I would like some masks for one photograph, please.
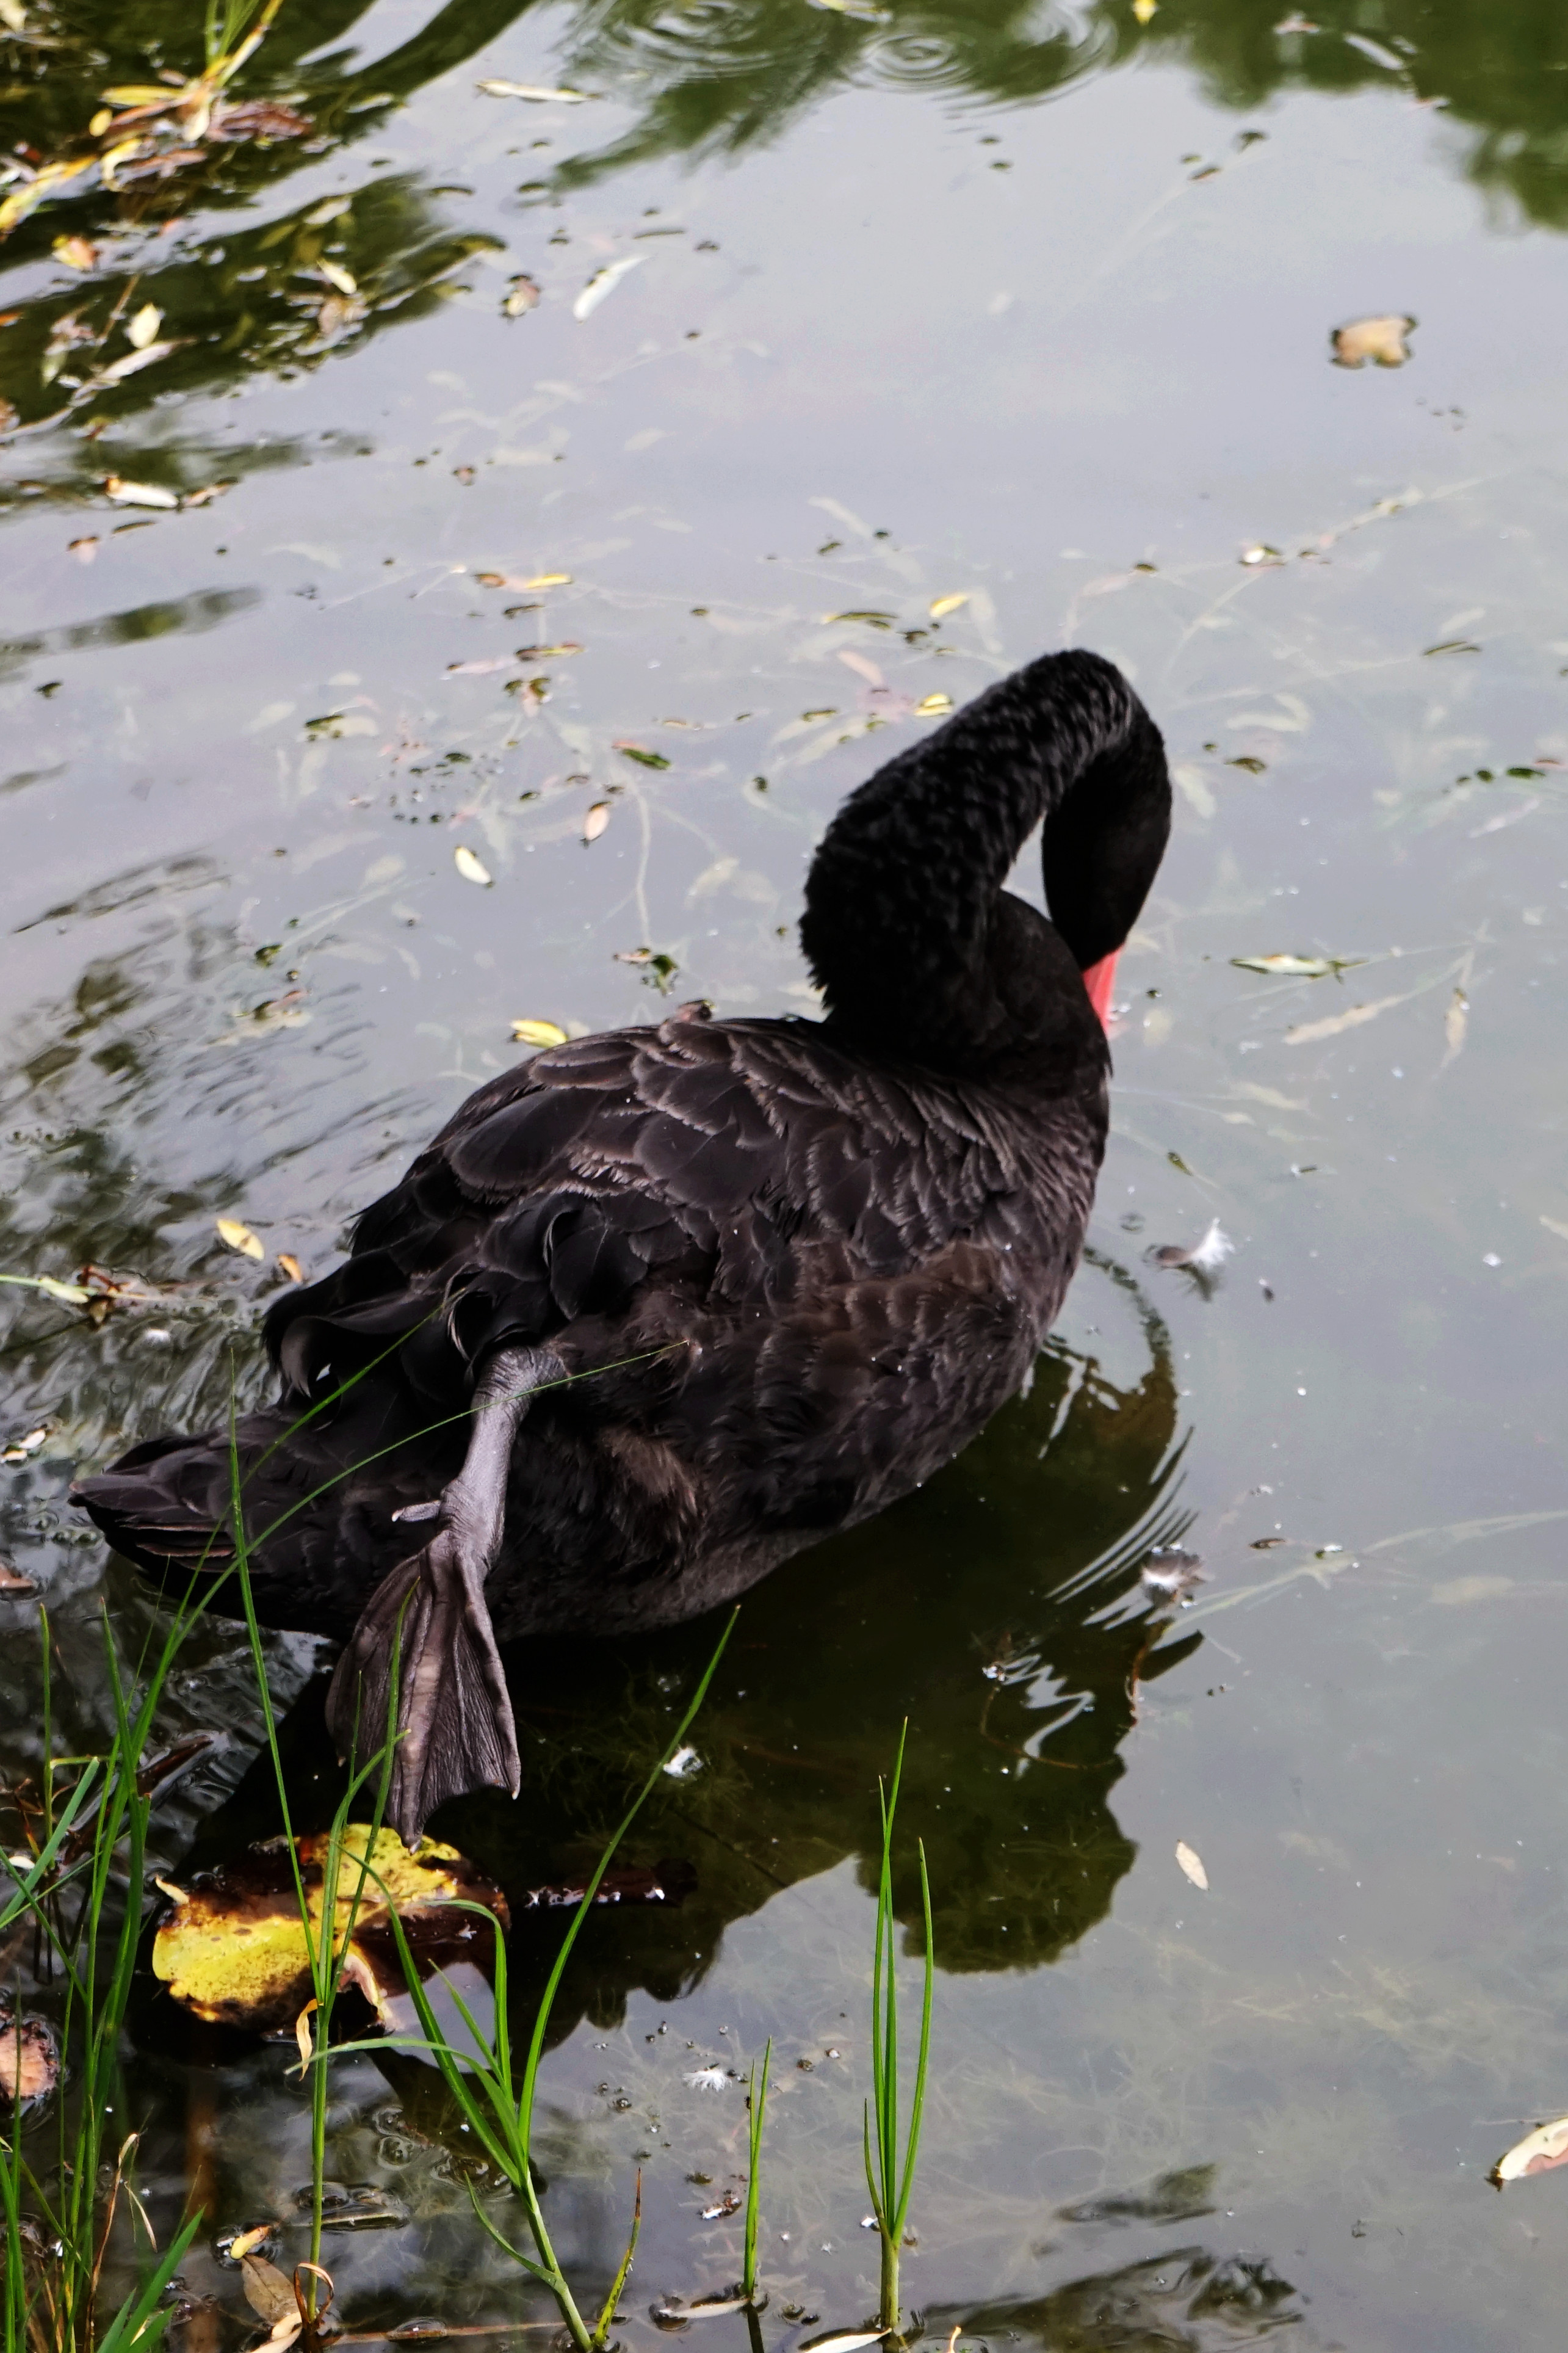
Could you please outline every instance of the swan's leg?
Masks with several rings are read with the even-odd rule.
[[[342,1754],[373,1755],[385,1738],[395,1651],[401,1669],[386,1819],[412,1847],[429,1815],[447,1799],[491,1784],[518,1794],[520,1767],[512,1711],[484,1596],[485,1582],[501,1540],[512,1441],[534,1391],[565,1374],[560,1359],[545,1350],[511,1348],[496,1353],[475,1388],[472,1431],[462,1470],[443,1492],[437,1530],[424,1549],[389,1572],[366,1603],[335,1672],[328,1700],[328,1720]]]

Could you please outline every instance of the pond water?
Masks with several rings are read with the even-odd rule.
[[[660,1789],[632,1849],[696,1869],[679,1908],[595,1915],[563,1987],[546,2075],[548,2204],[570,2267],[607,2282],[642,2163],[645,2225],[620,2336],[651,2346],[650,2301],[737,2275],[739,2217],[702,2218],[746,2166],[742,2093],[684,2081],[775,2047],[763,2219],[768,2353],[871,2308],[877,2270],[860,2170],[878,1776],[910,1717],[903,1831],[928,1845],[938,1962],[932,2084],[904,2284],[930,2335],[1042,2348],[1216,2348],[1276,2331],[1362,2353],[1555,2342],[1568,2282],[1567,2184],[1487,2185],[1498,2153],[1568,2104],[1562,1320],[1568,1273],[1561,1036],[1568,922],[1567,18],[1518,0],[1176,0],[1066,9],[724,0],[284,5],[233,90],[276,104],[160,168],[47,182],[0,247],[5,1169],[0,1269],[68,1278],[87,1260],[181,1289],[97,1324],[31,1291],[5,1294],[4,1435],[47,1435],[1,1472],[4,1547],[50,1608],[58,1749],[101,1746],[110,1723],[100,1611],[132,1656],[160,1609],[66,1506],[72,1472],[266,1388],[257,1331],[287,1251],[310,1273],[469,1086],[512,1060],[519,1017],[580,1030],[659,1015],[661,987],[731,1010],[812,1009],[794,927],[809,847],[842,795],[930,717],[1047,646],[1088,644],[1124,665],[1166,733],[1179,786],[1173,847],[1122,968],[1113,1133],[1086,1261],[1032,1391],[926,1492],[781,1571],[747,1601],[684,1778]],[[524,1795],[449,1807],[435,1826],[518,1892],[580,1868],[662,1741],[711,1643],[710,1627],[516,1659]],[[289,2211],[310,2156],[291,2043],[198,2042],[148,1978],[125,2060],[153,2213],[208,2206],[185,2277],[244,2316],[215,2235]],[[328,2236],[345,2326],[552,2324],[483,2234],[421,2093],[362,2056],[335,2063],[328,2171],[398,2200],[402,2227]],[[33,0],[0,14],[4,146],[33,168],[76,151],[103,90],[202,62],[190,0]],[[153,1818],[159,1869],[182,1874],[279,1827],[241,1637],[216,1620],[192,1638],[160,1730],[222,1729],[228,1745]],[[337,1796],[314,1642],[272,1641],[297,1818],[319,1827]],[[37,1604],[4,1601],[0,1779],[38,1766]],[[1151,1544],[1198,1549],[1208,1581],[1162,1638],[1136,1579]],[[1333,365],[1331,330],[1375,313],[1414,319],[1403,366]],[[1148,1261],[1218,1219],[1237,1248],[1214,1285]],[[560,1916],[514,1937],[525,1997],[552,1953]],[[1238,967],[1278,953],[1356,961],[1318,979]],[[899,1914],[921,1951],[912,1852],[900,1851]],[[216,1218],[249,1225],[263,1262],[225,1250]],[[692,2327],[738,2353],[736,2313]]]

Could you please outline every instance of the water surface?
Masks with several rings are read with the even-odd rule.
[[[813,1008],[794,933],[805,858],[841,795],[930,718],[1046,646],[1089,644],[1123,664],[1167,733],[1179,786],[1173,844],[1124,965],[1114,1130],[1087,1261],[1032,1391],[924,1493],[781,1572],[750,1600],[698,1740],[702,1769],[659,1795],[637,1847],[697,1868],[679,1910],[595,1919],[566,1984],[549,2073],[551,2211],[583,2272],[612,2272],[639,2160],[647,2216],[623,2335],[650,2344],[649,2300],[734,2277],[739,2225],[700,2212],[745,2166],[742,2096],[686,2085],[698,2063],[780,2054],[766,2181],[767,2353],[868,2310],[876,2272],[859,2171],[876,1778],[910,1715],[906,1825],[929,1845],[939,1966],[935,2076],[906,2285],[933,2337],[960,2323],[992,2345],[1215,2348],[1279,2329],[1359,2353],[1550,2342],[1567,2285],[1553,2179],[1493,2194],[1486,2168],[1528,2123],[1568,2109],[1561,1848],[1562,1342],[1568,1232],[1560,1041],[1568,889],[1568,533],[1562,433],[1568,35],[1547,10],[1164,0],[1157,9],[814,8],[807,0],[297,10],[290,0],[235,90],[298,117],[113,191],[85,174],[0,245],[4,546],[5,1270],[68,1275],[86,1259],[189,1288],[100,1327],[22,1293],[5,1308],[5,1432],[48,1436],[3,1477],[6,1554],[46,1590],[69,1746],[106,1736],[100,1605],[130,1651],[157,1608],[64,1506],[71,1471],[265,1386],[255,1333],[287,1250],[310,1271],[468,1088],[513,1060],[516,1017],[581,1029],[659,1015],[661,986],[729,1011]],[[589,1854],[707,1653],[702,1629],[517,1661],[525,1797],[452,1807],[437,1826],[518,1890]],[[544,2321],[477,2230],[439,2114],[365,2058],[339,2062],[330,2170],[401,2199],[405,2226],[332,2240],[341,2309],[362,2334],[408,2316]],[[287,2211],[309,2153],[289,2046],[198,2043],[149,1989],[128,2062],[155,2208],[171,2216],[194,2181],[218,2230]],[[59,155],[110,85],[200,64],[199,11],[40,6],[3,46],[5,146]],[[231,1745],[160,1817],[162,1865],[187,1870],[277,1826],[239,1641],[215,1620],[170,1694],[168,1731],[217,1724]],[[297,1806],[324,1820],[336,1792],[311,1643],[276,1642]],[[7,1603],[3,1778],[36,1766],[36,1607]],[[1205,1555],[1210,1582],[1163,1638],[1136,1588],[1142,1554],[1175,1535]],[[1334,367],[1330,331],[1373,311],[1415,318],[1405,367]],[[1144,1256],[1218,1219],[1238,1247],[1213,1294]],[[1230,960],[1283,951],[1359,960],[1336,979],[1268,978]],[[172,352],[104,383],[145,304]],[[487,78],[592,93],[581,106],[484,95]],[[114,502],[108,477],[186,497],[183,510]],[[519,1972],[536,1985],[554,1929],[519,1929]],[[247,1220],[266,1263],[225,1251],[215,1218]],[[637,262],[581,321],[573,304],[601,268]],[[238,2304],[209,2250],[187,2275]],[[735,2352],[741,2316],[693,2324]]]

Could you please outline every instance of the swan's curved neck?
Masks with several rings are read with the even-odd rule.
[[[1161,736],[1117,667],[1095,654],[1073,651],[1044,657],[985,691],[930,738],[896,757],[848,798],[820,843],[807,881],[801,938],[836,1026],[879,1049],[956,1070],[1016,1051],[1044,1032],[1052,1003],[1059,1012],[1072,978],[1122,945],[1155,874],[1169,830],[1170,790]],[[1042,818],[1046,896],[1059,940],[1002,890],[1023,842]]]

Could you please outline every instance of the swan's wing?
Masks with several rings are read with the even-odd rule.
[[[806,1023],[677,1019],[552,1048],[472,1094],[396,1186],[359,1219],[352,1258],[324,1282],[279,1303],[268,1323],[268,1344],[293,1388],[319,1391],[323,1371],[430,1326],[432,1346],[455,1344],[468,1361],[507,1335],[539,1340],[584,1317],[616,1318],[651,1279],[718,1310],[752,1302],[776,1312],[792,1299],[809,1260],[819,1281],[837,1260],[848,1278],[902,1273],[1003,1219],[1024,1182],[1005,1145],[963,1113],[952,1092],[859,1067]],[[422,1340],[405,1357],[418,1377]]]

